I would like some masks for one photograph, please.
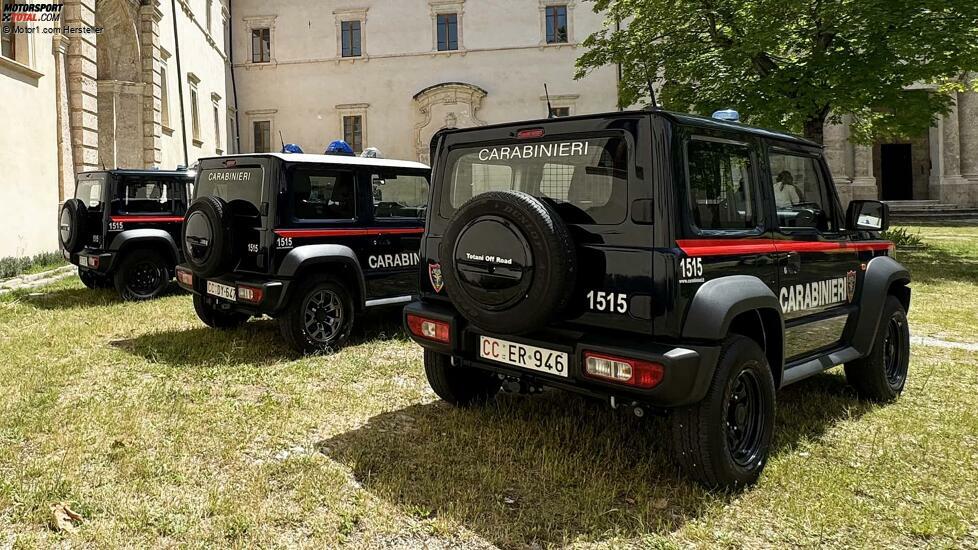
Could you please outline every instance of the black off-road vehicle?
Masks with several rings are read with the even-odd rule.
[[[584,116],[440,132],[432,141],[433,179],[430,210],[421,249],[421,297],[404,308],[404,322],[409,333],[424,349],[425,372],[434,391],[446,401],[462,406],[490,398],[502,387],[531,391],[547,386],[594,396],[636,413],[665,412],[671,416],[671,441],[678,461],[692,477],[711,487],[738,488],[755,482],[767,460],[774,426],[776,389],[844,363],[847,379],[861,396],[880,401],[893,400],[903,389],[908,372],[909,337],[906,313],[910,303],[909,272],[892,258],[893,245],[878,236],[888,225],[888,209],[878,201],[854,201],[843,212],[819,145],[792,136],[731,123],[657,110]]]
[[[128,300],[142,300],[154,298],[165,290],[173,276],[175,266],[182,258],[179,235],[194,174],[185,170],[171,171],[145,170],[112,170],[78,174],[74,198],[67,200],[61,208],[59,216],[59,244],[65,259],[79,267],[79,277],[88,288],[114,287],[122,298]]]
[[[297,351],[312,352],[337,347],[350,333],[356,313],[366,307],[407,303],[417,291],[418,252],[427,206],[430,169],[418,162],[324,155],[282,154],[275,153],[201,159],[199,166],[196,194],[184,221],[182,236],[187,262],[177,267],[178,283],[193,292],[195,310],[203,323],[216,328],[235,327],[253,316],[267,315],[278,319],[283,336]]]

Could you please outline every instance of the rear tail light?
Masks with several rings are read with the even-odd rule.
[[[661,364],[645,361],[590,352],[585,352],[585,371],[587,375],[595,378],[646,389],[654,387],[662,381],[664,373],[664,368]]]
[[[421,317],[417,315],[407,314],[407,321],[408,327],[412,334],[418,337],[443,343],[450,343],[450,328],[449,324],[445,322]]]
[[[89,258],[88,256],[88,266],[91,268],[97,269],[99,267],[100,261],[99,257],[94,256],[90,256]]]
[[[185,285],[189,286],[193,286],[193,274],[189,271],[182,269],[176,269],[176,276],[179,282]]]
[[[258,303],[262,301],[263,295],[263,290],[259,288],[247,286],[237,286],[237,296],[239,300],[252,303]]]

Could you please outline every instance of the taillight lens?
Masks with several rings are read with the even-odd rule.
[[[189,286],[193,286],[193,276],[192,272],[186,270],[180,269],[176,269],[176,276],[179,282],[185,285]]]
[[[587,375],[596,378],[646,389],[654,387],[662,381],[664,374],[664,366],[660,364],[634,359],[589,352],[585,352],[585,371]]]
[[[88,258],[88,266],[91,268],[96,269],[100,266],[100,261],[99,257],[95,256],[91,256],[89,257]]]
[[[534,128],[532,129],[527,129],[519,130],[516,135],[517,139],[525,139],[542,138],[545,134],[544,128]]]
[[[407,320],[408,328],[414,335],[418,337],[443,343],[450,343],[450,327],[448,323],[441,321],[425,318],[417,315],[407,314]]]
[[[263,295],[263,290],[259,288],[247,286],[237,286],[237,295],[239,300],[252,303],[258,303],[262,301]]]

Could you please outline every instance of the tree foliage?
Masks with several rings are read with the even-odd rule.
[[[621,64],[620,106],[650,102],[649,83],[654,82],[659,104],[670,109],[703,113],[730,106],[740,111],[746,122],[798,132],[821,142],[823,123],[851,113],[855,140],[866,141],[879,137],[908,136],[923,132],[950,107],[951,92],[965,88],[967,73],[978,70],[978,0],[596,0],[594,10],[607,13],[604,28],[585,39],[586,52],[578,59],[578,78],[585,76],[591,69],[610,64]]]

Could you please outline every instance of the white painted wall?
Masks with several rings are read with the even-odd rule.
[[[366,146],[379,147],[386,157],[417,159],[415,125],[423,121],[413,96],[427,87],[444,82],[463,82],[480,87],[489,93],[476,115],[482,122],[493,123],[544,117],[543,84],[547,82],[551,96],[578,95],[571,103],[575,114],[609,111],[616,109],[616,75],[613,67],[600,69],[581,81],[573,80],[575,59],[584,51],[578,43],[602,24],[602,17],[592,12],[590,3],[568,1],[572,23],[568,45],[546,45],[540,0],[509,0],[449,2],[422,0],[382,0],[353,2],[341,0],[288,0],[271,3],[259,0],[242,0],[234,2],[234,48],[243,151],[253,151],[252,120],[272,119],[274,143],[278,146],[280,129],[286,141],[300,144],[306,152],[321,152],[330,141],[342,137],[338,105],[366,103]],[[334,13],[349,8],[366,8],[362,59],[341,59],[338,40],[339,18],[357,16]],[[432,5],[461,10],[460,52],[436,52]],[[272,20],[272,62],[266,65],[251,64],[250,27],[264,24]]]
[[[56,225],[58,201],[57,116],[55,105],[55,58],[52,52],[52,34],[36,34],[29,37],[29,55],[22,61],[33,70],[40,73],[39,77],[6,60],[0,60],[0,119],[3,123],[0,133],[0,240],[0,257],[28,255],[57,249]]]
[[[184,163],[178,81],[182,84],[184,101],[184,125],[186,129],[187,149],[190,165],[201,157],[213,156],[227,151],[227,110],[230,99],[230,90],[226,81],[226,61],[222,22],[222,2],[214,0],[211,6],[212,27],[208,33],[206,13],[207,0],[178,0],[176,4],[182,74],[178,75],[172,10],[170,0],[162,0],[160,8],[164,15],[160,23],[160,45],[171,55],[167,61],[168,91],[171,133],[165,130],[162,137],[162,156],[161,169],[172,169]],[[188,77],[191,73],[201,80],[197,84],[200,115],[200,144],[194,144],[191,117],[191,90]],[[218,107],[221,119],[220,136],[215,135],[212,108],[212,96],[215,92],[219,96]],[[191,9],[190,15],[181,7],[181,1]]]

